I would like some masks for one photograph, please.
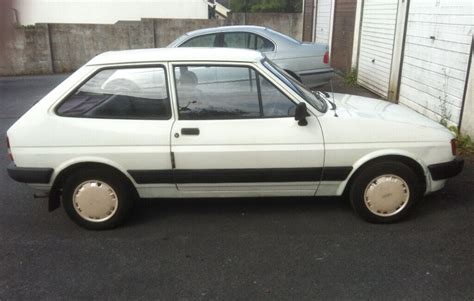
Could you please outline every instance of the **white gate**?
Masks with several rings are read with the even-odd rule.
[[[320,43],[330,44],[331,29],[332,17],[332,0],[318,0],[315,7],[316,11],[316,18],[314,34],[314,41]]]
[[[360,42],[358,58],[358,83],[377,94],[385,98],[388,97],[395,34],[397,23],[397,16],[398,0],[363,0],[362,15],[360,38]]]
[[[399,102],[435,120],[439,121],[443,119],[457,125],[460,119],[462,103],[474,30],[474,0],[411,0],[410,5],[406,33],[399,97]]]

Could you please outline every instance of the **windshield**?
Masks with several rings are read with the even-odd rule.
[[[318,94],[312,92],[298,81],[296,80],[290,75],[285,71],[267,59],[264,59],[262,62],[264,66],[280,79],[284,82],[293,90],[316,109],[323,113],[327,111],[327,102]]]

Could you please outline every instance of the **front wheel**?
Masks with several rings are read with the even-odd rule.
[[[407,215],[414,202],[422,196],[421,186],[417,177],[413,170],[402,163],[389,161],[374,163],[364,168],[354,181],[350,191],[350,195],[351,205],[357,214],[367,221],[374,223],[387,223],[399,221]]]
[[[71,219],[84,228],[95,230],[101,230],[113,228],[124,222],[130,211],[133,203],[133,194],[128,183],[120,176],[104,169],[93,169],[81,170],[71,175],[65,182],[63,189],[63,201],[65,210]]]

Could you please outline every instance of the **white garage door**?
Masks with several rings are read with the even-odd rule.
[[[411,1],[408,18],[400,87],[399,102],[437,121],[444,119],[448,120],[455,125],[459,123],[469,59],[471,50],[472,36],[474,32],[474,0],[418,0]]]
[[[387,98],[388,96],[390,75],[396,26],[397,18],[397,14],[398,0],[365,0],[363,5],[358,64],[358,83],[363,86],[381,96]]]
[[[329,44],[331,25],[331,20],[332,12],[331,14],[332,4],[332,0],[318,0],[316,3],[316,14],[315,33],[314,31],[315,37],[315,42]]]

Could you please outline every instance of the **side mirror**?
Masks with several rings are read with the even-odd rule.
[[[306,126],[308,123],[306,119],[306,118],[308,115],[306,103],[302,102],[301,102],[296,106],[295,113],[295,120],[297,120],[299,126]]]

